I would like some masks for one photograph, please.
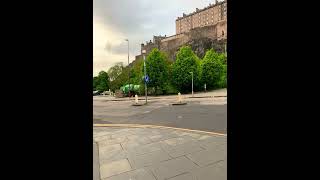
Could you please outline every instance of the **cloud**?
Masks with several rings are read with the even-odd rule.
[[[202,8],[213,2],[212,0],[163,0],[159,1],[145,0],[93,0],[93,49],[94,55],[93,59],[94,63],[94,72],[99,72],[101,69],[107,71],[111,66],[117,62],[124,62],[125,66],[127,63],[127,43],[124,39],[129,39],[130,53],[130,63],[140,52],[140,44],[153,38],[153,35],[165,35],[169,36],[175,34],[175,19],[183,13],[190,13],[196,10],[194,8]]]

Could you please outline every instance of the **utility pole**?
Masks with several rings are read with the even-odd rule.
[[[192,74],[192,98],[194,96],[193,85],[193,72],[189,72]]]
[[[144,61],[144,74],[145,88],[145,104],[147,104],[147,89],[146,74],[146,67],[145,58],[146,50],[142,50],[143,57]]]
[[[128,94],[130,100],[130,72],[129,59],[129,40],[128,39],[124,39],[128,42],[128,71],[129,69],[128,78],[129,85]]]

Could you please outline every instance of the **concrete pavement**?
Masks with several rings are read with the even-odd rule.
[[[210,180],[208,179],[225,180],[227,177],[226,171],[227,149],[227,135],[217,135],[205,133],[181,130],[169,128],[151,128],[99,127],[94,127],[94,141],[97,142],[99,154],[100,176],[100,180],[166,180],[164,179],[173,180]]]
[[[93,143],[93,180],[99,180],[100,178],[100,172],[99,161],[98,148],[97,143]]]

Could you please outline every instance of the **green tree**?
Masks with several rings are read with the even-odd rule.
[[[93,77],[93,91],[95,91],[98,83],[98,77],[96,76],[97,77]]]
[[[102,92],[105,91],[109,89],[109,77],[107,73],[108,72],[102,71],[100,72],[99,73],[97,83],[98,81],[98,83],[96,87],[96,91],[97,90]]]
[[[128,66],[127,66],[123,68],[121,72],[114,80],[110,82],[110,88],[113,92],[114,91],[118,89],[120,89],[120,87],[126,84],[128,84],[129,80],[128,78],[129,74],[129,70]]]
[[[108,70],[108,72],[109,80],[112,81],[116,79],[121,73],[124,67],[123,68],[123,63],[121,62],[119,62],[117,63]]]
[[[154,48],[149,54],[146,59],[146,67],[147,75],[149,76],[150,82],[148,82],[148,87],[150,88],[154,88],[154,91],[156,95],[158,91],[159,89],[163,94],[163,91],[166,87],[169,81],[168,82],[169,72],[169,62],[167,57],[165,53],[161,52],[158,48]]]
[[[124,67],[122,62],[118,62],[108,70],[108,72],[110,83],[110,89],[113,91],[120,88],[123,82],[124,78],[125,77],[123,77],[126,72],[126,71],[125,67]]]
[[[142,70],[143,68],[143,60],[141,59],[136,59],[138,60],[134,61],[133,65],[130,70],[130,81],[132,84],[139,85],[144,82],[142,80],[143,74]]]
[[[201,81],[202,83],[206,83],[208,89],[226,87],[226,80],[227,70],[226,72],[227,67],[226,62],[226,58],[224,54],[219,54],[217,53],[212,49],[206,52],[205,56],[201,62],[200,69],[200,73]]]
[[[182,46],[177,54],[176,61],[173,65],[172,68],[172,82],[179,91],[184,92],[189,92],[191,91],[192,81],[192,74],[189,72],[193,72],[194,82],[194,89],[196,89],[200,86],[199,79],[199,65],[200,61],[199,59],[192,50],[191,47],[187,46]]]

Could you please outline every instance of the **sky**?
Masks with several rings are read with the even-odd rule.
[[[165,35],[170,36],[175,34],[175,21],[177,17],[181,17],[183,12],[187,14],[194,12],[196,8],[201,9],[209,5],[209,3],[213,4],[215,0],[143,0],[93,0],[93,75],[95,76],[102,70],[106,71],[116,63],[119,62],[123,62],[126,66],[128,63],[128,42],[124,40],[129,38],[129,61],[132,62],[134,60],[135,56],[140,54],[140,44],[153,39],[153,35]]]

